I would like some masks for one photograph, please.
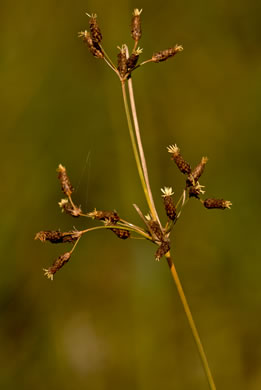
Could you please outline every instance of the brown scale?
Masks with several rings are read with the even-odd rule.
[[[141,25],[141,16],[140,18],[141,11],[140,11],[137,9],[135,9],[133,15],[131,25],[131,35],[133,39],[137,42],[140,40],[142,34]]]
[[[97,22],[97,15],[95,14],[93,15],[91,15],[90,18],[89,22],[91,35],[93,42],[96,42],[98,45],[102,40],[102,36],[101,31]]]
[[[174,221],[176,218],[176,208],[174,204],[173,200],[171,196],[164,196],[163,198],[166,214],[170,220]]]
[[[57,170],[58,174],[58,178],[61,184],[62,191],[68,196],[70,196],[72,193],[74,189],[71,184],[69,178],[67,174],[66,168],[60,164]]]
[[[36,240],[38,239],[43,242],[48,241],[52,243],[59,243],[74,242],[80,237],[81,233],[79,232],[68,232],[52,231],[41,231],[36,234],[35,239]]]
[[[205,199],[203,205],[208,209],[223,209],[230,208],[231,204],[232,205],[230,201],[227,201],[223,199],[207,198],[209,199]]]
[[[170,249],[170,243],[167,241],[163,241],[158,248],[155,254],[155,257],[158,262],[162,256],[163,257]]]
[[[104,58],[104,54],[101,48],[97,42],[93,41],[93,40],[91,36],[88,32],[89,31],[84,31],[86,32],[80,33],[80,35],[87,44],[89,49],[91,53],[94,57],[102,59]]]
[[[182,47],[176,45],[175,47],[167,49],[154,53],[151,60],[156,63],[164,61],[171,57],[172,57],[179,52],[182,51]]]
[[[110,230],[117,235],[118,238],[122,239],[126,239],[130,237],[130,232],[128,230],[112,228]]]
[[[151,230],[157,238],[161,241],[162,241],[164,237],[162,231],[158,222],[154,220],[150,220],[149,219],[148,224]]]

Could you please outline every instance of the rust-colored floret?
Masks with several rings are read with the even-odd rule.
[[[104,58],[104,54],[102,49],[101,48],[98,43],[93,40],[90,34],[87,30],[86,30],[79,33],[79,37],[83,38],[83,41],[86,42],[91,53],[94,57],[102,59]]]
[[[154,53],[152,57],[151,61],[156,63],[164,61],[172,57],[178,53],[182,51],[183,51],[183,47],[180,45],[175,45],[174,47],[164,50]]]
[[[43,242],[48,241],[52,243],[63,243],[74,242],[81,236],[81,232],[76,231],[72,232],[49,231],[48,231],[41,231],[36,234],[35,239],[36,241],[37,239]]]
[[[96,219],[108,222],[112,224],[113,224],[117,223],[120,219],[120,218],[116,211],[100,211],[95,209],[93,212],[88,213],[88,216],[94,219]]]
[[[155,258],[158,262],[160,259],[160,258],[164,256],[170,249],[170,245],[169,241],[166,241],[166,240],[162,242],[161,243],[157,250],[155,254]]]
[[[134,9],[131,25],[131,35],[133,39],[137,42],[140,40],[142,34],[141,25],[141,17],[140,17],[142,10]]]
[[[58,174],[58,178],[61,184],[62,191],[63,191],[65,195],[70,196],[74,190],[70,182],[69,178],[67,174],[66,168],[61,164],[60,163],[57,169]]]
[[[167,149],[169,153],[171,153],[172,156],[171,157],[174,161],[179,169],[183,174],[190,174],[191,172],[191,168],[189,163],[185,161],[183,157],[180,153],[180,149],[176,146],[178,145],[172,145],[167,148]]]
[[[93,41],[99,44],[102,40],[102,36],[100,28],[97,21],[97,15],[95,14],[90,14],[92,15],[86,14],[90,17],[89,22],[90,27],[91,37]]]
[[[135,67],[138,61],[139,57],[139,56],[142,52],[142,49],[138,48],[139,49],[135,50],[127,60],[127,68],[128,72],[131,72]]]
[[[124,240],[130,237],[130,232],[127,230],[123,229],[111,228],[110,230],[117,235],[117,237]]]
[[[72,205],[69,201],[68,199],[60,199],[62,200],[58,203],[62,210],[62,212],[67,212],[65,213],[69,214],[74,217],[79,217],[82,213],[81,207],[80,206]]]
[[[208,160],[208,158],[203,156],[199,164],[196,166],[188,177],[187,182],[188,185],[195,185],[195,184],[199,179],[203,173],[205,166]]]
[[[49,279],[53,280],[53,275],[66,264],[69,260],[71,256],[71,252],[67,252],[57,258],[54,262],[52,266],[47,269],[44,269],[45,272],[44,273]]]
[[[231,202],[223,199],[207,198],[209,199],[205,199],[203,205],[208,209],[223,209],[230,208],[232,204]]]
[[[118,70],[122,79],[124,79],[127,74],[128,69],[127,64],[127,59],[125,46],[123,45],[121,48],[119,47],[120,52],[119,52],[117,56],[118,58]]]

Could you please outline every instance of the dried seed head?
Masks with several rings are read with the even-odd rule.
[[[232,204],[231,202],[223,199],[207,198],[209,199],[204,200],[203,205],[204,203],[204,207],[205,207],[208,209],[223,209],[230,208]]]
[[[99,44],[102,40],[102,36],[101,31],[97,22],[97,16],[96,14],[92,14],[90,15],[87,13],[85,14],[90,17],[89,22],[90,27],[91,37],[93,41]]]
[[[94,211],[87,214],[90,217],[94,219],[96,219],[104,221],[109,224],[116,224],[120,219],[120,218],[116,211],[99,211],[95,209],[94,210]]]
[[[141,25],[141,17],[140,17],[142,10],[134,9],[131,25],[131,35],[133,39],[137,42],[140,40],[142,34]]]
[[[202,157],[201,162],[196,166],[188,177],[187,182],[188,185],[195,185],[195,184],[201,176],[202,175],[206,164],[208,160],[208,158],[206,157]]]
[[[59,201],[58,203],[62,210],[62,212],[66,212],[66,213],[71,215],[74,217],[78,217],[81,215],[82,211],[80,206],[72,206],[68,199],[67,198],[65,199],[61,199],[60,203]]]
[[[49,279],[53,280],[53,275],[68,262],[71,256],[71,252],[67,252],[62,255],[58,257],[55,261],[52,266],[47,269],[44,269],[44,275],[48,277]]]
[[[118,57],[118,70],[122,79],[123,79],[126,77],[128,69],[127,65],[127,61],[126,50],[125,45],[122,45],[122,47],[118,47],[120,51],[117,57]]]
[[[62,191],[63,191],[65,195],[70,196],[74,190],[70,182],[69,178],[67,174],[66,168],[61,164],[60,163],[57,169],[58,174],[58,178],[61,184]]]
[[[172,154],[171,158],[175,161],[176,164],[180,171],[184,174],[190,174],[191,172],[191,168],[189,164],[189,163],[186,162],[180,153],[180,149],[178,148],[176,144],[175,145],[171,145],[168,147],[167,148],[168,152]]]
[[[139,56],[142,52],[142,49],[138,48],[137,50],[133,51],[133,52],[129,58],[127,60],[127,66],[128,72],[131,72],[135,67],[138,61],[139,57]]]
[[[43,242],[48,241],[52,243],[63,243],[74,242],[81,236],[81,232],[76,231],[70,232],[50,231],[41,231],[36,234],[35,239],[36,240],[38,239]]]
[[[158,248],[155,254],[155,258],[158,262],[170,249],[170,245],[169,241],[163,241]]]
[[[94,57],[102,59],[104,58],[104,54],[101,48],[98,43],[93,40],[90,34],[86,29],[85,31],[79,32],[78,35],[81,38],[83,38],[83,41],[86,42],[91,53]]]
[[[130,236],[130,232],[128,230],[122,229],[113,228],[109,230],[113,231],[112,232],[116,234],[118,238],[123,239],[123,240],[129,238]]]
[[[194,197],[198,199],[199,199],[200,195],[200,194],[204,194],[206,192],[203,190],[204,186],[200,185],[198,181],[194,186],[190,186],[189,189],[189,197]]]
[[[163,240],[164,236],[159,224],[157,221],[150,219],[149,221],[146,215],[145,217],[148,221],[148,224],[151,230],[158,240],[159,239],[161,241]]]
[[[176,45],[172,48],[171,48],[154,53],[152,57],[151,61],[156,63],[164,61],[172,57],[176,54],[182,51],[183,51],[183,47],[180,45]]]
[[[164,187],[164,189],[161,189],[162,193],[163,193],[162,198],[163,196],[164,205],[166,213],[166,214],[170,220],[174,221],[176,218],[177,213],[176,212],[176,208],[173,201],[172,196],[173,195],[172,188],[170,187]]]

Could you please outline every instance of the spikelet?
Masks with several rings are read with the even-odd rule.
[[[177,215],[176,210],[172,197],[173,194],[172,189],[171,187],[164,187],[164,189],[161,189],[162,193],[163,193],[162,198],[163,196],[164,205],[166,213],[166,214],[170,220],[174,221],[175,220]]]
[[[127,64],[126,50],[125,45],[122,45],[122,47],[118,47],[120,51],[117,56],[118,58],[118,70],[121,77],[123,79],[126,77],[128,69]]]
[[[57,258],[54,262],[52,266],[47,269],[43,269],[44,271],[44,275],[48,277],[48,279],[54,280],[53,279],[54,274],[66,264],[69,260],[71,256],[71,252],[67,252]]]
[[[74,242],[81,236],[81,232],[76,231],[72,232],[49,231],[48,231],[41,231],[36,234],[35,239],[35,240],[39,240],[42,242],[48,241],[52,243],[70,243]]]
[[[85,31],[83,31],[79,32],[78,36],[83,39],[83,41],[87,43],[89,50],[94,57],[102,59],[104,58],[104,54],[101,48],[98,43],[93,40],[90,34],[86,29]]]
[[[131,35],[135,42],[138,42],[140,39],[142,34],[141,25],[141,17],[140,17],[142,10],[134,9],[131,25]]]
[[[60,163],[57,169],[58,174],[58,178],[60,182],[62,190],[63,191],[65,195],[70,196],[74,190],[70,182],[69,178],[67,174],[66,168],[61,164]]]
[[[111,228],[110,230],[115,234],[116,234],[117,237],[124,240],[130,237],[130,232],[127,230],[123,229]]]
[[[168,152],[172,155],[171,158],[173,159],[177,166],[180,171],[184,174],[190,174],[191,172],[191,168],[189,164],[189,163],[186,162],[183,157],[180,153],[180,149],[178,148],[176,144],[175,145],[171,145],[168,147],[167,148]]]
[[[203,156],[200,162],[193,170],[189,176],[188,175],[187,184],[188,186],[193,185],[195,185],[203,173],[205,166],[208,160],[208,158]]]
[[[232,204],[231,202],[223,199],[207,198],[209,199],[205,199],[203,203],[205,208],[210,209],[223,209],[230,208]]]
[[[97,16],[96,14],[92,14],[90,15],[86,13],[87,16],[89,16],[89,23],[90,27],[91,37],[94,43],[95,42],[99,44],[102,40],[102,36],[100,28],[97,21]]]
[[[164,61],[172,57],[178,53],[182,51],[183,51],[183,47],[180,45],[175,45],[174,47],[164,50],[154,53],[152,57],[151,61],[156,63]]]

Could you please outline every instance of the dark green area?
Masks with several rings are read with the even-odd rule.
[[[41,271],[69,247],[42,244],[32,239],[38,230],[93,226],[94,222],[77,220],[60,212],[58,204],[62,196],[55,172],[59,163],[65,165],[76,189],[74,200],[86,210],[115,208],[123,218],[141,223],[131,204],[137,203],[143,211],[147,211],[130,144],[119,81],[103,61],[93,58],[76,33],[88,27],[88,19],[84,12],[97,12],[104,37],[103,46],[115,60],[118,44],[133,44],[130,35],[130,17],[134,7],[142,8],[143,36],[140,45],[144,49],[142,59],[147,59],[154,52],[178,43],[184,46],[183,52],[165,63],[146,65],[133,74],[138,113],[153,192],[160,214],[164,217],[160,187],[172,186],[177,200],[182,189],[183,178],[169,157],[165,146],[177,143],[186,159],[195,166],[204,155],[210,157],[200,184],[206,185],[206,197],[223,197],[233,202],[232,210],[207,210],[194,200],[189,203],[173,233],[174,259],[199,330],[218,389],[258,390],[261,386],[261,333],[260,192],[260,100],[261,94],[260,1],[193,1],[161,3],[144,2],[68,1],[2,1],[0,42],[1,102],[0,106],[2,155],[1,176],[0,375],[0,388],[6,390],[134,389],[195,390],[208,388],[197,352],[165,260],[157,264],[154,259],[155,247],[144,241],[121,241],[109,231],[93,232],[83,238],[67,265],[49,282]]]

